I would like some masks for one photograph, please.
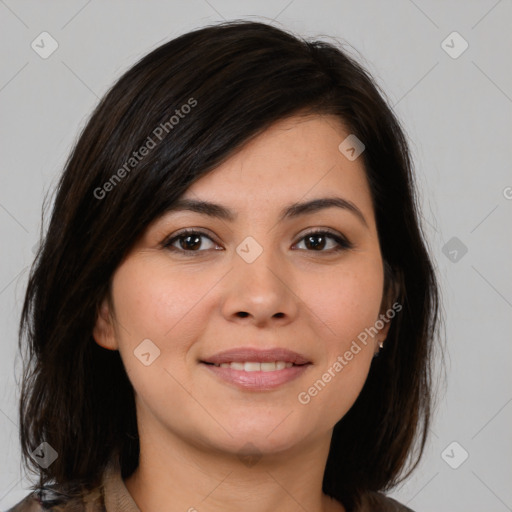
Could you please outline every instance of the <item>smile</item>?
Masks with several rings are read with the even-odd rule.
[[[214,364],[214,366],[224,368],[231,368],[235,370],[242,370],[246,372],[252,372],[259,371],[268,372],[277,371],[292,367],[294,363],[283,361],[275,361],[273,362],[234,362],[226,363]]]
[[[292,381],[302,375],[313,363],[307,356],[282,347],[270,348],[265,349],[249,347],[238,347],[217,353],[199,361],[202,366],[219,382],[233,386],[239,389],[254,391],[269,391]]]

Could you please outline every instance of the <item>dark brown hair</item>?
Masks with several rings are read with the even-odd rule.
[[[58,187],[49,225],[31,271],[20,323],[20,349],[26,348],[20,404],[20,437],[24,463],[39,475],[40,484],[81,482],[91,487],[97,484],[109,458],[119,455],[124,479],[138,466],[139,446],[133,390],[118,352],[103,349],[94,342],[92,331],[102,299],[109,296],[111,278],[118,265],[150,223],[160,216],[194,183],[275,122],[298,113],[335,114],[365,145],[363,160],[371,191],[385,269],[386,298],[400,302],[403,310],[393,319],[382,354],[374,359],[365,386],[351,409],[335,426],[323,484],[325,492],[350,507],[367,490],[386,490],[404,479],[418,464],[426,441],[433,405],[432,364],[440,314],[438,285],[422,232],[408,146],[401,126],[369,73],[338,45],[323,41],[307,41],[268,24],[236,20],[198,29],[167,42],[141,59],[117,81],[93,112],[68,159]],[[35,463],[30,454],[44,440],[58,452],[58,457],[46,470]],[[149,145],[149,137],[155,144],[143,159],[130,160],[141,147]],[[406,476],[402,474],[415,445],[417,449]]]

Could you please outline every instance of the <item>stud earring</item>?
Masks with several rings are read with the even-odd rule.
[[[378,349],[374,354],[374,358],[379,356],[380,355],[380,351],[383,347],[383,341],[379,341],[378,343],[379,347],[379,351]]]

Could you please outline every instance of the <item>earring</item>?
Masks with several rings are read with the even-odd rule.
[[[373,358],[374,356],[374,358],[379,356],[380,355],[380,351],[383,347],[383,341],[379,341],[378,343],[379,347],[379,350],[375,352]]]

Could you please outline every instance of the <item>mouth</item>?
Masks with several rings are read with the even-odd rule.
[[[218,364],[215,363],[203,362],[205,364],[212,365],[216,367],[227,368],[248,372],[254,372],[258,371],[267,372],[277,371],[294,366],[303,366],[301,365],[297,365],[291,362],[283,361],[262,362],[254,361],[235,361],[231,362],[227,362]]]
[[[219,380],[241,389],[256,391],[271,390],[295,379],[304,373],[308,367],[313,363],[302,355],[286,349],[259,350],[247,348],[239,348],[218,353],[199,362]]]
[[[280,368],[276,368],[280,370],[283,362],[285,365],[304,365],[312,362],[306,356],[290,350],[282,348],[268,349],[257,349],[241,347],[219,352],[200,361],[207,364],[211,364],[219,366],[225,364],[233,364],[237,365],[241,364],[248,365],[246,371],[258,371],[262,368],[258,368],[254,365],[260,364],[272,363],[275,365],[279,364]],[[273,371],[277,369],[267,366],[271,369],[261,371]],[[233,369],[244,369],[245,368],[237,367]]]

